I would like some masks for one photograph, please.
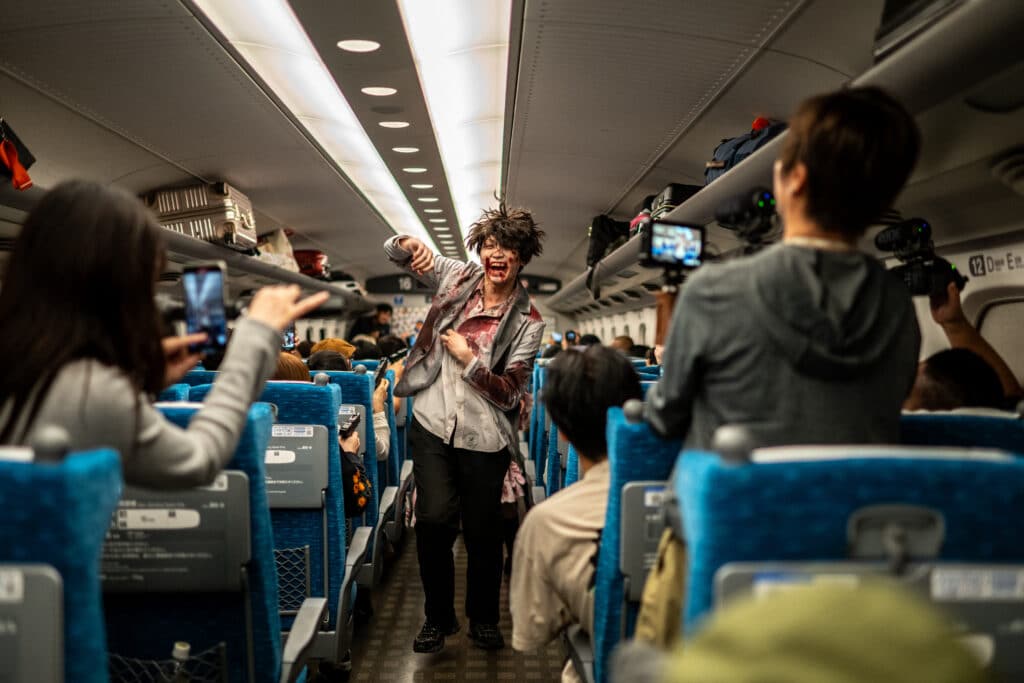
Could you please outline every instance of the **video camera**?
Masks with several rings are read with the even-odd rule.
[[[744,253],[751,254],[763,248],[776,229],[776,199],[771,191],[763,187],[756,187],[720,203],[715,212],[715,219],[721,227],[734,231],[745,242]]]
[[[902,265],[892,268],[891,272],[902,279],[913,296],[944,296],[949,283],[953,281],[961,292],[969,279],[958,271],[955,265],[935,254],[931,226],[927,221],[921,218],[911,218],[891,225],[877,234],[874,241],[876,246],[880,251],[893,253]]]

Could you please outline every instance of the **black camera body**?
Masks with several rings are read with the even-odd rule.
[[[762,249],[776,231],[776,200],[772,192],[764,187],[754,187],[721,203],[715,210],[715,220],[721,227],[735,232],[746,244],[743,253],[750,254]]]
[[[889,271],[904,282],[912,296],[944,296],[950,282],[955,283],[958,289],[962,291],[968,280],[951,262],[935,254],[930,224],[924,218],[911,218],[891,225],[877,234],[875,238],[875,246],[881,251],[893,253],[902,264]]]

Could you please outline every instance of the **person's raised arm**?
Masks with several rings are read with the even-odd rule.
[[[434,253],[430,248],[417,238],[403,235],[398,235],[387,240],[384,244],[384,252],[390,260],[431,288],[438,288],[442,280],[453,270],[466,266],[466,263]]]
[[[1003,387],[1004,396],[1008,398],[1020,397],[1024,392],[1013,372],[998,353],[967,319],[962,309],[960,293],[955,283],[948,283],[945,297],[932,297],[929,302],[933,319],[943,330],[952,348],[961,348],[969,350],[977,354],[995,370]]]
[[[684,438],[690,426],[693,400],[697,390],[698,367],[702,345],[702,336],[706,334],[710,321],[704,321],[699,310],[699,294],[692,285],[684,287],[677,301],[664,347],[656,351],[658,360],[662,363],[662,377],[649,390],[644,404],[645,418],[655,432],[666,438]]]

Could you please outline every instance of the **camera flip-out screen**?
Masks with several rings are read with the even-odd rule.
[[[704,229],[700,226],[653,221],[650,226],[648,248],[645,255],[645,265],[684,268],[696,268],[701,265],[704,241]]]

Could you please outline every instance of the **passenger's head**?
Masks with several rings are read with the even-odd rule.
[[[352,361],[367,360],[377,360],[383,357],[381,351],[378,345],[369,340],[361,339],[355,343],[355,350],[351,359]]]
[[[313,346],[312,342],[308,340],[303,340],[297,344],[296,348],[303,359],[307,359],[311,355]]]
[[[407,348],[406,341],[395,335],[386,335],[381,337],[377,344],[380,350],[383,355],[389,357]]]
[[[801,214],[823,230],[837,232],[850,239],[859,238],[870,224],[890,207],[909,177],[916,162],[920,146],[920,134],[913,119],[900,103],[878,88],[860,87],[846,89],[804,100],[790,120],[788,133],[775,166],[774,189],[780,214],[784,221],[791,215]]]
[[[614,338],[610,345],[613,348],[622,352],[622,353],[629,354],[634,345],[634,341],[630,336],[622,335]]]
[[[380,325],[389,325],[393,314],[393,308],[390,304],[384,303],[378,303],[376,307],[375,321]]]
[[[534,257],[542,253],[541,241],[545,233],[538,227],[529,211],[521,208],[508,208],[502,200],[496,209],[487,210],[470,229],[467,239],[467,248],[476,251],[485,270],[485,276],[496,285],[505,285],[518,279],[519,272]]]
[[[355,346],[342,339],[336,338],[326,338],[314,344],[310,349],[311,354],[326,350],[335,351],[350,359],[355,350]]]
[[[298,358],[290,353],[281,351],[279,354],[276,370],[271,379],[277,381],[312,381],[307,366]]]
[[[542,399],[553,423],[577,450],[579,454],[593,462],[606,458],[607,448],[604,425],[609,407],[622,406],[629,399],[643,397],[639,378],[631,363],[621,354],[610,348],[595,344],[583,351],[572,349],[561,352],[547,367],[547,374],[542,394]]]
[[[563,350],[560,346],[556,344],[549,344],[543,349],[541,354],[541,358],[545,359],[549,359],[553,358],[559,354]]]
[[[311,354],[307,363],[307,369],[310,371],[351,371],[351,364],[347,358],[338,352],[328,350],[324,350]]]
[[[601,345],[600,339],[596,335],[590,334],[583,334],[579,339],[578,344],[584,346]]]
[[[135,197],[119,189],[87,181],[63,182],[42,197],[25,221],[6,265],[0,296],[0,323],[5,331],[0,344],[6,358],[13,359],[0,375],[0,399],[14,398],[15,414],[7,423],[11,426],[24,408],[33,421],[38,405],[26,406],[30,389],[40,383],[43,396],[58,371],[66,364],[77,359],[93,359],[122,370],[139,392],[156,393],[164,387],[165,361],[161,345],[161,318],[155,303],[156,282],[166,262],[162,232],[151,213]]]
[[[1002,408],[1005,400],[1002,386],[997,373],[983,358],[968,349],[956,348],[936,353],[919,364],[916,378],[910,394],[904,404],[904,409],[939,411],[967,407]]]
[[[670,683],[756,683],[760,681],[910,683],[981,683],[989,680],[977,658],[958,640],[955,628],[944,615],[910,591],[895,585],[864,583],[855,588],[823,582],[729,603],[706,620],[698,633],[673,655],[661,680]]]

